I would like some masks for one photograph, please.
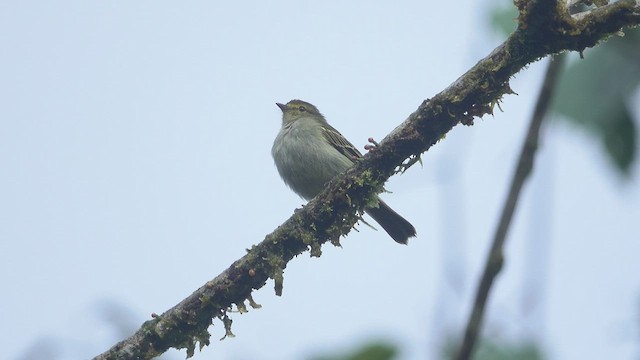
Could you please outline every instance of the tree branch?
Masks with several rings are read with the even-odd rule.
[[[581,51],[625,27],[637,26],[640,21],[640,9],[634,0],[624,0],[595,10],[577,21],[564,12],[555,13],[556,1],[519,1],[515,4],[522,10],[518,29],[501,45],[446,89],[421,105],[405,122],[353,167],[333,180],[325,190],[258,244],[249,249],[247,254],[232,264],[229,268],[168,311],[144,323],[134,335],[118,343],[94,359],[147,359],[161,354],[171,347],[179,349],[186,348],[188,356],[192,356],[197,342],[202,347],[209,344],[208,328],[216,317],[221,319],[229,335],[231,321],[226,314],[234,303],[242,311],[253,290],[263,287],[269,278],[274,279],[276,294],[282,293],[282,273],[289,260],[309,249],[312,256],[321,256],[321,245],[329,241],[339,245],[339,237],[349,232],[366,206],[375,201],[375,195],[383,190],[383,185],[394,173],[411,165],[414,161],[402,164],[407,159],[415,159],[437,142],[458,123],[472,125],[474,117],[492,113],[493,106],[506,94],[512,93],[508,83],[509,78],[528,64],[550,54],[565,50]],[[551,12],[554,16],[544,23],[523,21],[537,16],[522,16],[526,13],[535,14],[542,10]]]
[[[544,80],[524,142],[508,195],[497,227],[476,295],[473,308],[467,323],[464,339],[459,349],[456,360],[469,360],[481,329],[487,299],[495,279],[501,270],[503,262],[503,251],[507,233],[522,189],[533,168],[535,154],[538,148],[540,127],[547,113],[564,60],[564,55],[553,56],[549,63]]]

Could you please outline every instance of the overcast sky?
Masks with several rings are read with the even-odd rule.
[[[2,286],[0,344],[7,359],[76,359],[94,357],[121,339],[113,323],[138,326],[154,312],[163,313],[232,263],[305,203],[281,182],[270,156],[271,145],[280,125],[281,112],[274,104],[298,98],[314,103],[329,121],[358,147],[370,136],[380,140],[423,101],[445,88],[503,40],[488,29],[488,2],[317,2],[310,5],[292,1],[237,3],[146,1],[3,1],[0,6],[0,270]],[[414,224],[419,235],[406,246],[397,245],[385,233],[362,226],[342,241],[343,249],[325,246],[320,260],[303,255],[293,260],[285,271],[283,297],[274,296],[272,281],[253,295],[264,308],[232,316],[235,338],[217,341],[225,333],[217,320],[212,330],[212,344],[195,359],[296,359],[350,349],[370,340],[385,339],[399,345],[402,359],[434,359],[446,331],[460,334],[514,165],[545,64],[537,63],[520,73],[511,84],[518,96],[508,96],[495,115],[476,120],[474,127],[459,126],[423,156],[424,164],[390,180],[385,200]],[[598,147],[582,132],[554,121],[546,127],[535,174],[528,183],[508,241],[506,265],[492,295],[486,334],[496,341],[534,338],[542,343],[550,359],[632,359],[638,356],[640,198],[637,165],[631,181],[624,182],[612,172]]]

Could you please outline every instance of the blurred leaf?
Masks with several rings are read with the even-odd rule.
[[[56,339],[53,337],[41,337],[32,342],[22,354],[18,358],[18,360],[33,360],[48,359],[53,360],[62,358],[63,353],[61,344],[62,340]]]
[[[115,333],[118,338],[125,338],[130,336],[135,333],[139,325],[140,318],[127,306],[121,303],[107,299],[104,299],[96,304],[96,310],[104,322],[104,324],[112,327]]]
[[[604,129],[603,140],[606,149],[611,160],[614,161],[616,166],[623,174],[627,175],[636,155],[636,127],[628,108],[621,100],[620,103],[613,107],[611,111],[610,125]]]
[[[562,76],[554,103],[554,110],[563,115],[562,120],[567,120],[572,124],[584,130],[598,140],[610,161],[621,174],[627,175],[636,157],[636,124],[628,104],[640,81],[640,30],[628,31],[625,36],[612,38],[602,45],[585,53],[585,58],[570,65]]]
[[[536,344],[529,342],[514,343],[505,341],[495,341],[484,338],[476,345],[476,349],[471,357],[474,360],[540,360],[544,359],[543,352]],[[451,337],[446,343],[441,356],[442,359],[453,359],[457,352],[460,345],[459,338],[456,337],[454,341]]]
[[[385,342],[371,342],[349,353],[339,355],[323,356],[318,356],[311,359],[315,360],[391,360],[395,358],[398,352],[397,347]]]
[[[477,360],[542,360],[543,356],[540,350],[534,344],[504,344],[483,342],[473,358]]]
[[[561,80],[554,104],[554,110],[563,115],[565,120],[584,130],[598,141],[614,168],[624,175],[628,175],[631,167],[636,159],[637,145],[637,133],[633,115],[629,107],[628,101],[640,82],[640,29],[627,30],[624,37],[614,37],[594,49],[586,50],[585,59],[569,65]],[[497,31],[506,36],[516,29],[518,12],[511,2],[495,6],[491,12],[491,25]]]
[[[517,21],[518,13],[516,8],[513,4],[513,2],[500,2],[491,10],[490,19],[491,23],[491,27],[502,35],[507,36],[515,30],[517,26]]]

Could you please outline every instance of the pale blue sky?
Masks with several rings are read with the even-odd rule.
[[[0,169],[0,279],[2,286],[0,344],[7,359],[20,359],[28,350],[55,351],[60,360],[94,357],[119,340],[101,315],[107,303],[128,308],[136,325],[171,307],[228,266],[304,203],[280,181],[269,152],[280,123],[280,112],[274,103],[299,98],[315,103],[333,125],[359,147],[371,136],[379,140],[425,100],[446,87],[501,41],[486,28],[487,2],[292,2],[232,3],[148,1],[3,1],[0,5]],[[302,359],[312,354],[348,349],[372,338],[387,338],[402,347],[401,359],[433,359],[444,332],[461,324],[469,312],[470,300],[503,200],[544,67],[539,62],[515,77],[512,87],[519,95],[504,98],[503,111],[476,121],[475,127],[458,127],[423,157],[424,165],[392,179],[385,200],[415,224],[419,235],[407,248],[364,226],[343,240],[343,248],[324,247],[321,259],[297,258],[286,268],[283,297],[274,296],[272,282],[253,296],[264,308],[233,316],[236,338],[218,342],[224,331],[218,321],[213,329],[212,344],[194,359]],[[638,338],[640,200],[637,165],[631,183],[624,183],[614,176],[600,152],[580,131],[553,123],[546,131],[535,175],[526,188],[507,247],[507,262],[491,300],[487,334],[497,339],[520,339],[531,335],[543,342],[551,359],[607,358],[630,359],[640,353]]]

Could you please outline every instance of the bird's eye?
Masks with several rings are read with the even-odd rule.
[[[305,112],[306,110],[307,109],[303,106],[300,106],[298,110],[301,112]]]

